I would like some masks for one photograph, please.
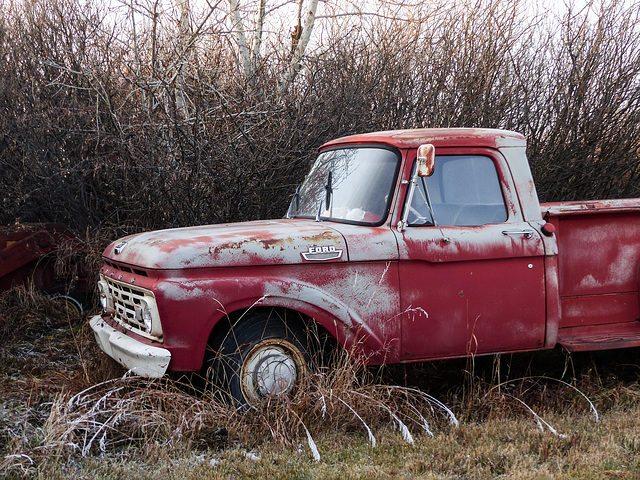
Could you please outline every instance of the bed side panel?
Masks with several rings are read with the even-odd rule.
[[[577,208],[573,202],[565,208],[558,204],[547,210],[549,220],[556,225],[559,247],[559,275],[562,317],[560,327],[571,327],[636,321],[640,316],[640,309],[638,299],[638,273],[640,265],[640,209],[627,205],[623,208]]]

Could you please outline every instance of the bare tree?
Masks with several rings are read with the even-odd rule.
[[[264,32],[263,28],[267,11],[267,0],[259,0],[253,22],[252,37],[250,41],[245,26],[245,21],[241,14],[238,0],[228,0],[229,6],[229,14],[236,37],[241,62],[245,76],[250,86],[255,87],[260,67],[261,54],[260,50],[262,46]],[[292,54],[289,59],[287,72],[280,83],[280,93],[285,92],[301,68],[301,62],[306,48],[310,40],[313,29],[318,2],[318,0],[298,0],[298,22],[292,33]],[[300,15],[304,6],[305,13],[303,23]]]
[[[301,25],[300,19],[300,15],[302,8],[302,0],[300,0],[300,8],[298,11],[298,24],[296,28],[296,33],[294,37],[296,39],[291,58],[288,66],[288,70],[280,84],[280,92],[282,93],[287,91],[300,70],[303,56],[310,40],[314,25],[318,0],[309,0],[305,11],[304,20]]]

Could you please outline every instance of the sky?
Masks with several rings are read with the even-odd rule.
[[[385,16],[408,19],[432,5],[444,3],[448,5],[454,4],[454,0],[320,0],[317,9],[312,44],[322,44],[336,34],[336,29],[330,28],[335,25],[335,19],[366,27],[368,22],[383,21]],[[280,42],[287,45],[291,42],[290,34],[297,23],[298,0],[267,0],[267,15],[265,25],[265,41]],[[116,23],[129,26],[131,21],[129,15],[132,2],[138,5],[136,17],[137,22],[142,29],[149,26],[151,15],[151,5],[157,2],[160,11],[168,13],[170,18],[179,18],[176,2],[181,0],[104,0],[111,11]],[[212,6],[216,7],[215,13],[209,17],[209,21],[230,29],[231,25],[225,15],[228,10],[229,0],[191,0],[191,26],[196,29]],[[523,10],[532,12],[547,11],[549,15],[563,16],[568,5],[572,5],[574,12],[580,11],[588,4],[590,0],[520,0]],[[244,25],[250,39],[258,0],[238,0],[245,17]],[[466,0],[472,3],[490,0]],[[627,4],[635,0],[624,0]],[[603,0],[594,0],[598,4]]]

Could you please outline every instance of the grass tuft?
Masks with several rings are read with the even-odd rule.
[[[43,294],[31,284],[17,286],[8,291],[0,293],[0,346],[7,346],[14,342],[32,340],[48,333],[53,329],[66,326],[70,321],[75,322],[80,320],[78,316],[69,315],[65,306],[57,302],[52,302],[50,298]]]

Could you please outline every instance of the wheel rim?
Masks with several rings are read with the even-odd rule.
[[[68,313],[74,316],[78,316],[83,313],[83,309],[81,304],[77,300],[70,296],[64,295],[56,295],[51,297],[51,300],[57,302],[66,309]]]
[[[252,349],[243,361],[241,375],[241,385],[244,398],[251,404],[255,404],[264,399],[272,396],[277,397],[289,394],[293,389],[297,382],[306,375],[306,363],[300,350],[290,342],[279,339],[262,341]]]
[[[80,316],[83,312],[82,305],[80,304],[74,299],[70,297],[66,297],[65,300],[66,305],[69,312],[73,315]]]

